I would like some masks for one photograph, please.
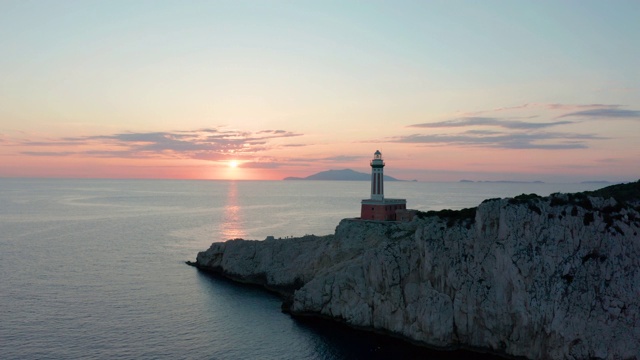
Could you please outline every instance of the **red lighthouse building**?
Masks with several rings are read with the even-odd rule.
[[[361,219],[366,220],[395,221],[398,220],[396,210],[406,210],[406,199],[396,199],[384,198],[384,178],[383,169],[385,165],[379,150],[374,153],[374,158],[371,160],[370,165],[372,169],[371,184],[371,195],[370,199],[363,199],[361,203]]]

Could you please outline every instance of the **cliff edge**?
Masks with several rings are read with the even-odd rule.
[[[294,315],[322,316],[346,323],[352,326],[390,334],[431,347],[446,349],[466,348],[534,359],[596,358],[623,359],[640,359],[640,186],[639,182],[611,186],[597,191],[574,194],[553,194],[548,197],[522,195],[514,198],[486,200],[475,209],[421,213],[412,222],[402,223],[364,221],[356,219],[342,219],[333,235],[259,241],[232,240],[214,244],[206,251],[200,252],[194,265],[201,269],[217,272],[235,280],[262,285],[285,296],[289,311]]]

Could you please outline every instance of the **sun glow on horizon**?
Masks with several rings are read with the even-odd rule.
[[[238,161],[234,160],[230,160],[232,161],[229,161],[228,166],[231,168],[237,168],[239,164],[238,165]]]

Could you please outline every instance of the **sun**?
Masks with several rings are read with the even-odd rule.
[[[231,162],[230,160],[228,164],[230,168],[236,168],[238,166],[238,162],[236,160],[232,160]]]

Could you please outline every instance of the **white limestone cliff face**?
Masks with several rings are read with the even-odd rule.
[[[640,358],[640,216],[637,205],[619,208],[613,199],[590,198],[586,207],[567,204],[562,194],[555,197],[520,202],[504,199],[486,201],[478,207],[474,218],[457,220],[428,217],[408,223],[386,223],[351,220],[343,220],[336,229],[336,235],[265,241],[231,241],[213,244],[209,250],[198,254],[197,266],[223,273],[238,280],[259,283],[271,288],[292,293],[290,310],[293,314],[326,316],[357,327],[394,334],[429,346],[445,348],[469,348],[535,359],[582,359],[586,358],[631,359]]]

